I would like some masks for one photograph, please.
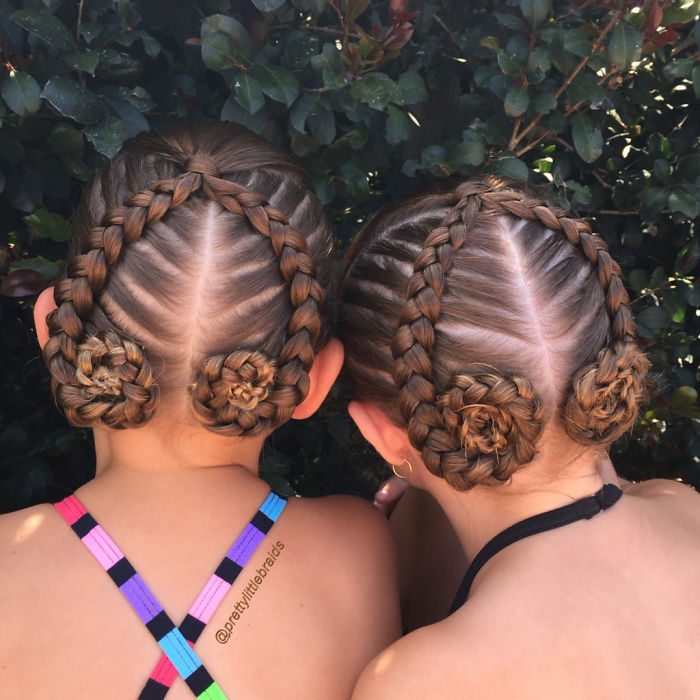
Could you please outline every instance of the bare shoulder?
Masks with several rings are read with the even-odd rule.
[[[394,563],[394,546],[387,520],[372,504],[358,497],[341,495],[309,499],[299,499],[299,510],[303,514],[305,526],[312,530],[316,540],[330,543],[338,556],[352,558],[361,553],[374,557],[389,557],[389,563]]]
[[[636,495],[660,496],[671,497],[675,499],[679,498],[686,501],[691,501],[695,503],[700,499],[700,494],[690,486],[679,481],[668,479],[652,479],[647,481],[637,482],[624,482],[624,492],[629,494]]]
[[[49,529],[46,522],[53,520],[53,508],[48,504],[41,504],[6,514],[0,515],[0,558],[3,568],[11,564],[11,557],[26,552],[31,544],[44,538]]]
[[[686,513],[694,518],[700,518],[700,494],[690,486],[678,481],[667,479],[654,479],[637,483],[625,483],[623,487],[625,494],[655,501],[673,509],[678,513]]]
[[[493,676],[491,667],[499,656],[489,639],[491,635],[487,630],[483,638],[477,628],[471,629],[458,614],[439,623],[421,628],[403,637],[376,656],[363,672],[356,686],[352,700],[423,700],[428,697],[438,697],[444,700],[492,697],[493,685]]]

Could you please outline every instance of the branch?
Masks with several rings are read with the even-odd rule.
[[[517,132],[520,126],[522,119],[521,115],[515,119],[512,131],[508,146],[508,151],[513,151],[517,145]]]
[[[599,50],[605,37],[608,35],[622,15],[625,10],[618,10],[613,16],[592,45],[590,54],[582,58],[581,60],[573,70],[566,78],[554,96],[557,100],[570,85],[587,64],[592,56]],[[523,138],[539,125],[543,115],[540,114],[535,117],[526,128],[511,141],[514,149],[521,142]],[[536,143],[542,140],[541,138]]]
[[[76,25],[76,40],[80,43],[80,32],[82,19],[82,15],[84,7],[84,0],[80,0],[78,9],[78,13]]]

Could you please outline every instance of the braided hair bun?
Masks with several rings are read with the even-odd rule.
[[[507,480],[517,466],[531,461],[535,453],[535,445],[543,426],[543,405],[528,378],[513,375],[505,377],[489,366],[475,366],[467,373],[457,375],[453,378],[451,387],[437,397],[437,406],[441,411],[441,430],[433,430],[426,443],[430,457],[439,457],[439,463],[433,462],[433,469],[443,475],[450,485],[462,491],[475,480],[482,482]]]
[[[151,362],[159,366],[159,378],[167,392],[190,390],[193,413],[202,424],[215,432],[236,436],[259,434],[285,422],[309,392],[308,374],[323,333],[323,284],[326,280],[331,237],[307,176],[292,158],[237,125],[203,121],[182,123],[133,138],[89,186],[76,216],[74,247],[64,277],[55,288],[56,309],[48,318],[50,337],[43,350],[56,400],[74,426],[135,427],[149,421],[165,392],[157,387]]]

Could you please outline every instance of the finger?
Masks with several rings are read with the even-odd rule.
[[[409,486],[408,481],[396,477],[392,477],[383,483],[379,488],[375,494],[374,499],[384,504],[391,504],[395,505],[401,498]]]

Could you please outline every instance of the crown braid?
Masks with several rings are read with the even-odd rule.
[[[261,196],[221,177],[215,163],[205,156],[193,156],[184,162],[185,173],[156,181],[128,198],[125,205],[107,210],[99,226],[92,229],[55,289],[56,310],[48,317],[50,338],[44,349],[44,357],[52,376],[52,387],[58,404],[63,408],[70,422],[79,426],[104,425],[114,428],[136,427],[151,418],[158,400],[158,389],[144,349],[133,340],[115,331],[96,333],[86,323],[126,245],[140,240],[146,226],[158,221],[193,196],[203,197],[246,219],[253,229],[270,240],[294,310],[287,326],[286,338],[278,358],[270,359],[261,352],[237,350],[227,356],[205,358],[192,389],[195,413],[209,429],[233,435],[254,434],[284,422],[308,393],[310,369],[321,330],[319,306],[324,296],[312,258],[308,255],[305,238],[289,224],[288,218]]]
[[[473,181],[460,184],[448,199],[452,208],[436,228],[431,229],[415,262],[391,348],[394,359],[393,374],[399,390],[398,402],[413,445],[420,450],[427,467],[458,489],[507,480],[516,469],[530,461],[535,455],[535,446],[543,426],[543,405],[528,377],[501,373],[494,368],[478,364],[455,374],[441,391],[434,384],[432,354],[435,343],[435,327],[441,315],[441,299],[446,289],[446,276],[453,265],[455,252],[461,248],[476,228],[485,226],[496,217],[504,215],[527,221],[537,221],[548,229],[562,232],[570,244],[581,250],[596,272],[610,320],[609,341],[594,361],[577,370],[561,410],[565,427],[571,438],[587,444],[609,443],[632,426],[644,394],[644,379],[650,363],[636,345],[636,327],[630,311],[618,264],[611,259],[604,241],[592,232],[588,223],[570,217],[566,211],[492,181]]]

